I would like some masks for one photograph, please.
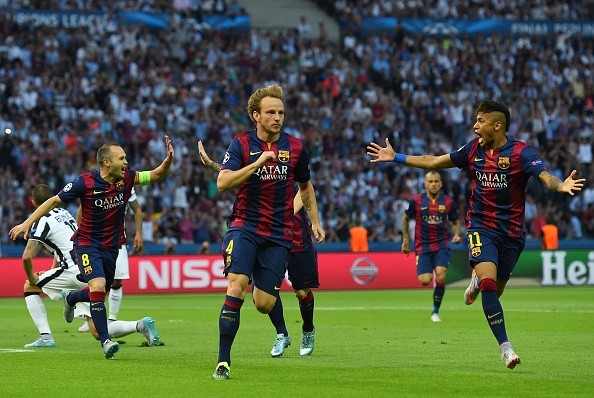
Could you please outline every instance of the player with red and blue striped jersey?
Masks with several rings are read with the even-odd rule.
[[[465,303],[471,304],[481,291],[483,311],[492,332],[499,344],[502,359],[508,368],[512,369],[521,362],[508,340],[502,306],[499,299],[524,247],[525,239],[523,228],[525,205],[525,190],[528,179],[533,176],[550,190],[571,194],[581,190],[585,179],[575,179],[576,169],[563,181],[548,172],[533,148],[521,142],[508,138],[507,133],[510,123],[510,109],[499,101],[486,100],[481,102],[477,108],[474,132],[479,136],[457,151],[439,156],[409,156],[395,152],[386,138],[386,148],[371,142],[367,148],[367,154],[372,157],[371,162],[384,162],[388,161],[431,170],[455,167],[467,169],[472,188],[467,217],[470,265],[473,269],[470,286],[465,293]]]
[[[319,287],[319,276],[317,262],[317,254],[314,246],[307,213],[303,207],[301,196],[296,188],[294,200],[293,235],[292,247],[287,266],[288,276],[293,288],[295,295],[299,302],[299,306],[303,322],[302,327],[302,341],[300,347],[300,355],[305,356],[310,355],[314,348],[315,330],[313,322],[314,304],[314,297],[311,289]],[[288,335],[286,324],[284,320],[282,300],[278,296],[275,305],[269,314],[269,316],[277,331],[277,335],[270,356],[277,357],[283,354],[286,347]],[[203,164],[217,172],[221,171],[221,165],[210,159],[200,140],[198,146],[199,155]]]
[[[248,115],[256,125],[256,129],[238,134],[231,143],[224,158],[217,180],[217,186],[220,191],[238,189],[232,212],[228,220],[228,230],[223,241],[224,272],[228,280],[227,294],[219,318],[219,360],[212,379],[224,380],[229,378],[231,346],[239,328],[239,315],[251,277],[253,283],[253,302],[260,313],[269,314],[275,306],[286,269],[288,257],[293,243],[294,183],[298,185],[299,194],[311,220],[314,238],[320,243],[326,236],[320,224],[314,189],[309,176],[309,158],[302,141],[282,131],[284,115],[283,90],[278,84],[255,90],[248,101]],[[288,334],[280,344],[289,345]],[[278,324],[271,318],[274,325]]]
[[[432,322],[440,322],[439,312],[445,291],[446,275],[451,257],[451,250],[449,244],[449,233],[447,223],[448,219],[453,225],[453,243],[461,243],[460,226],[458,222],[458,208],[452,198],[444,194],[442,190],[442,182],[440,174],[435,171],[429,171],[425,176],[425,186],[426,192],[414,196],[403,216],[402,227],[403,238],[402,243],[402,252],[408,255],[410,252],[409,219],[415,218],[415,248],[418,280],[425,286],[430,284],[435,270],[435,286],[433,294],[433,310],[431,316]]]
[[[12,240],[23,233],[26,240],[30,226],[55,207],[79,197],[82,209],[81,220],[78,228],[72,237],[75,255],[80,273],[89,287],[71,292],[61,291],[64,302],[64,316],[67,322],[72,322],[74,315],[74,306],[79,302],[90,302],[91,316],[106,358],[112,358],[119,349],[118,343],[110,340],[104,303],[106,292],[106,287],[111,286],[114,276],[119,247],[126,242],[124,231],[124,216],[132,188],[134,184],[147,185],[153,182],[160,182],[166,177],[174,157],[174,151],[169,137],[165,136],[167,155],[164,161],[153,170],[137,172],[128,168],[125,151],[119,144],[112,142],[104,144],[97,152],[97,162],[100,170],[81,174],[72,182],[67,184],[58,194],[48,199],[42,204],[22,223],[10,230]]]

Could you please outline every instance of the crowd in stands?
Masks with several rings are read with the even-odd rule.
[[[36,27],[13,23],[8,12],[0,15],[0,244],[9,245],[8,230],[31,212],[30,189],[38,183],[47,183],[57,191],[82,172],[95,168],[96,149],[107,140],[115,140],[125,148],[131,168],[149,170],[164,157],[164,134],[171,135],[177,155],[169,178],[160,184],[136,190],[146,218],[142,226],[144,240],[174,248],[177,243],[220,242],[234,194],[217,192],[215,173],[200,164],[196,142],[201,139],[212,159],[221,160],[234,134],[253,127],[244,109],[252,90],[277,81],[285,88],[286,131],[304,139],[309,151],[322,222],[330,242],[348,242],[350,225],[357,219],[369,230],[369,242],[400,242],[401,219],[408,199],[423,190],[423,171],[395,165],[371,166],[364,147],[371,141],[381,142],[388,136],[399,152],[414,154],[446,154],[473,137],[474,109],[480,100],[488,98],[505,101],[513,111],[509,135],[534,145],[553,173],[563,179],[573,168],[588,179],[587,189],[575,198],[547,192],[534,180],[528,187],[527,232],[536,237],[548,216],[558,225],[560,238],[594,237],[594,166],[592,159],[594,40],[566,35],[551,37],[454,37],[436,38],[410,35],[403,30],[364,38],[348,30],[340,43],[330,42],[325,34],[314,38],[307,29],[281,30],[252,30],[248,36],[203,29],[191,5],[201,2],[161,1],[128,2],[47,0],[47,8],[112,5],[169,13],[172,17],[170,29],[158,30],[136,25],[120,25],[116,21],[86,29]],[[464,215],[470,186],[464,171],[451,169],[443,173],[444,190],[455,198]],[[392,11],[379,13],[391,16],[401,1],[339,1],[323,2],[337,10],[356,10],[362,14],[390,6]],[[472,18],[486,2],[452,2],[459,18]],[[222,3],[228,13],[236,2],[202,1],[200,12],[218,12],[216,5]],[[561,8],[571,18],[588,18],[573,1]],[[553,2],[541,1],[544,15],[560,12]],[[504,1],[507,7],[490,9],[507,19],[513,2]],[[516,17],[531,18],[534,11],[519,4],[526,13]],[[418,1],[405,4],[435,5],[443,2]],[[131,215],[126,226],[131,230],[135,227]]]
[[[318,4],[347,24],[357,23],[361,17],[431,18],[436,19],[488,19],[492,18],[516,20],[587,20],[591,18],[593,5],[587,0],[558,1],[554,0],[317,0]]]

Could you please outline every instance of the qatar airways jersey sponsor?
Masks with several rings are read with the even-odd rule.
[[[472,193],[467,214],[467,227],[472,228],[480,228],[495,229],[512,237],[522,237],[525,215],[525,192],[528,179],[533,176],[537,179],[540,173],[547,170],[534,149],[523,142],[508,138],[507,142],[500,148],[491,150],[480,146],[477,138],[468,143],[458,150],[450,154],[451,160],[457,167],[467,169],[471,183]]]

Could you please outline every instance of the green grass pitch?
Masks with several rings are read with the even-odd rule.
[[[0,397],[79,397],[83,396],[148,397],[421,397],[479,396],[484,397],[590,397],[594,388],[594,287],[568,287],[564,288],[508,288],[502,299],[509,338],[523,361],[515,370],[508,370],[500,360],[498,346],[484,318],[480,301],[469,307],[462,303],[463,289],[447,289],[440,314],[443,321],[434,325],[429,318],[432,305],[431,290],[315,292],[316,346],[311,357],[299,357],[301,319],[296,300],[290,292],[282,295],[287,323],[293,343],[281,358],[271,358],[269,353],[276,334],[267,316],[257,313],[248,294],[241,316],[241,326],[232,351],[231,380],[211,381],[218,354],[218,317],[224,294],[140,296],[124,296],[119,319],[130,320],[149,315],[154,317],[164,346],[143,348],[143,336],[135,334],[116,340],[125,342],[114,360],[105,360],[99,345],[90,335],[77,332],[79,320],[67,325],[61,317],[61,302],[52,302],[44,297],[57,348],[26,350],[22,347],[36,338],[37,333],[22,299],[0,299]]]

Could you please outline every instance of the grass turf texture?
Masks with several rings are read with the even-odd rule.
[[[0,397],[77,397],[90,394],[129,397],[259,397],[371,397],[526,396],[553,397],[590,396],[594,390],[594,288],[509,288],[502,298],[509,337],[523,362],[515,370],[507,369],[499,357],[498,347],[483,316],[480,299],[471,306],[463,305],[463,289],[447,289],[440,314],[444,322],[434,324],[429,320],[432,304],[431,290],[332,292],[315,292],[316,346],[311,357],[299,357],[301,320],[296,299],[289,293],[282,294],[287,324],[293,343],[281,358],[270,358],[275,332],[268,318],[255,310],[248,295],[241,316],[241,326],[232,351],[231,380],[211,381],[218,354],[218,317],[224,294],[141,296],[125,296],[119,318],[127,320],[153,316],[164,346],[143,348],[144,336],[135,334],[118,339],[126,342],[114,360],[105,360],[98,343],[87,333],[78,333],[79,320],[67,325],[61,317],[61,303],[44,298],[57,348],[27,350],[22,347],[38,337],[22,299],[0,299]]]

